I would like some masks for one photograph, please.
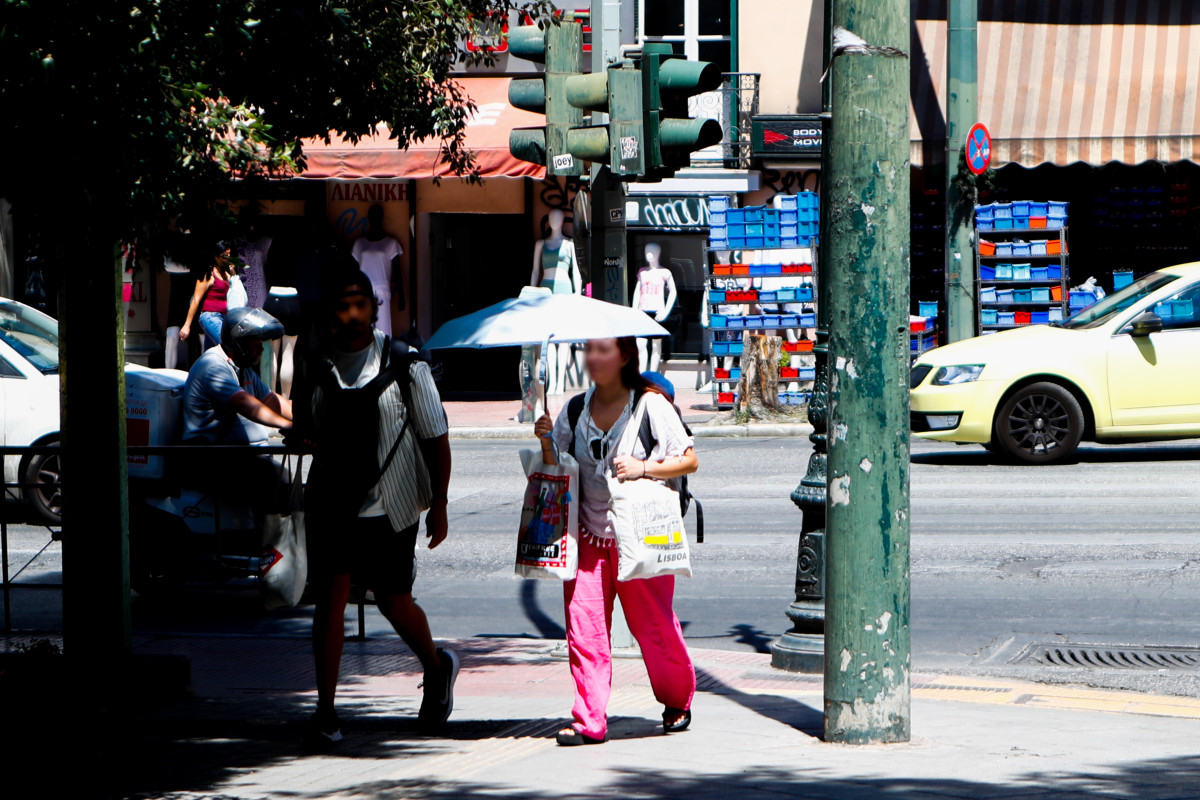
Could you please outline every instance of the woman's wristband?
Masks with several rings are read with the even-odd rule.
[[[643,473],[642,477],[645,478],[647,475],[647,469],[648,463],[647,459],[642,461],[643,467]]]

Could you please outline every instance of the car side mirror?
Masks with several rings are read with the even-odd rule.
[[[1131,332],[1134,337],[1143,337],[1163,330],[1163,319],[1152,311],[1146,311],[1133,319],[1131,323]]]

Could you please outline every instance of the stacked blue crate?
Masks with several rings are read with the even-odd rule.
[[[712,196],[708,198],[710,222],[709,247],[715,250],[773,249],[809,247],[818,233],[819,221],[818,195],[812,192],[803,192],[793,195],[776,195],[773,207],[752,206],[739,209],[731,207],[728,196]]]
[[[1054,230],[1066,227],[1069,203],[1060,201],[1014,201],[1010,203],[997,203],[975,206],[976,228],[981,231],[998,230],[1006,230],[1043,229]]]

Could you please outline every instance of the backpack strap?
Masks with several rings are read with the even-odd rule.
[[[568,401],[567,408],[568,422],[571,433],[571,437],[568,449],[568,453],[572,458],[576,458],[575,454],[576,450],[576,430],[578,423],[583,411],[586,398],[586,393],[581,393],[574,396]]]

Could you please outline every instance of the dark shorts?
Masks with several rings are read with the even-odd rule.
[[[310,579],[318,585],[340,574],[350,574],[354,583],[378,594],[407,594],[412,592],[415,575],[415,548],[419,525],[415,524],[398,532],[394,531],[388,517],[384,515],[377,517],[361,517],[343,526],[310,525],[306,531]]]

